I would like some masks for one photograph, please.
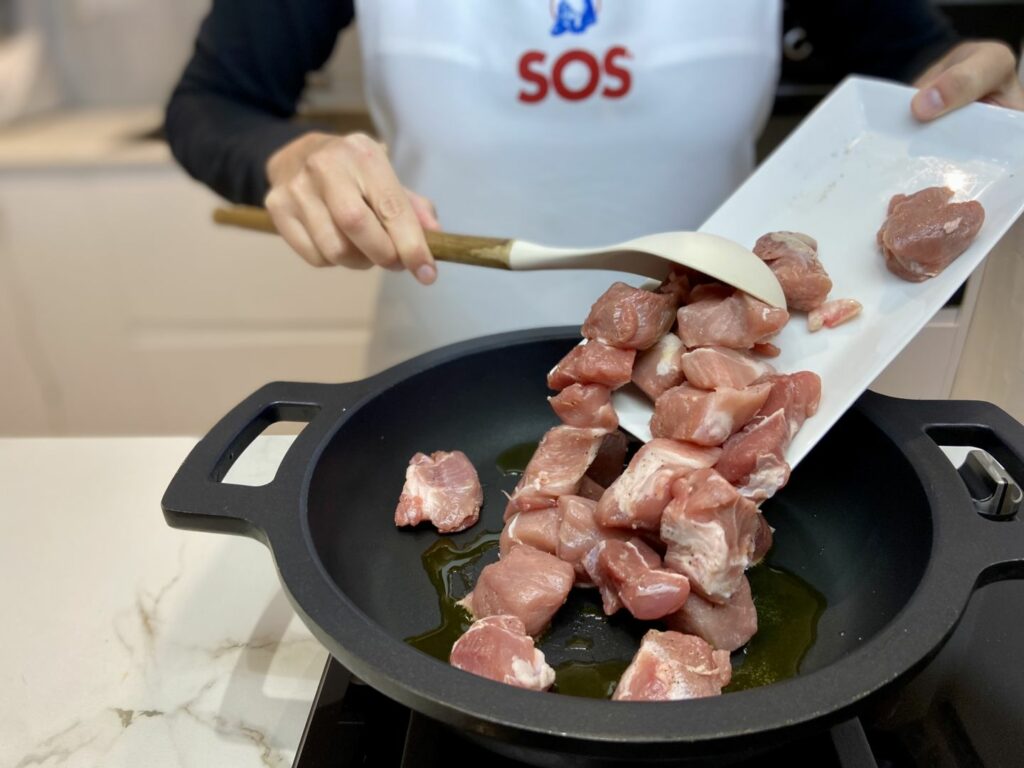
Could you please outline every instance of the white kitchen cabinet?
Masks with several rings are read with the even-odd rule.
[[[182,174],[160,142],[135,142],[126,138],[137,129],[157,125],[158,112],[80,116],[0,138],[0,344],[5,394],[0,410],[0,434],[165,434],[201,432],[245,395],[271,379],[343,381],[364,375],[366,346],[377,293],[376,273],[313,269],[294,256],[277,237],[214,226],[209,217],[220,199]]]

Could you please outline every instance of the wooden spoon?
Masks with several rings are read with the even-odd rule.
[[[427,230],[424,235],[435,260],[511,270],[576,269],[611,270],[639,275],[661,281],[667,276],[673,264],[689,267],[737,288],[775,307],[787,308],[781,286],[770,268],[751,251],[735,242],[716,235],[696,232],[670,232],[648,235],[613,245],[583,248],[552,247],[521,240],[452,234]],[[215,209],[214,220],[219,223],[268,232],[276,231],[268,213],[260,207],[235,206]]]

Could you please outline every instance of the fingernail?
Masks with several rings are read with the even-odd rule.
[[[918,101],[918,111],[920,116],[926,119],[935,117],[941,113],[945,108],[945,104],[941,94],[936,88],[930,88],[920,93]]]
[[[415,273],[416,278],[423,284],[431,284],[436,278],[437,273],[435,267],[430,264],[425,264],[418,268]]]

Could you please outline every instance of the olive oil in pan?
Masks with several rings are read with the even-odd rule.
[[[554,666],[556,675],[554,687],[550,690],[559,693],[572,696],[605,699],[610,699],[621,676],[629,664],[631,660],[612,660],[599,662],[581,661],[568,661]]]
[[[818,622],[827,605],[824,596],[804,580],[785,570],[762,563],[749,570],[748,575],[758,620],[758,632],[745,647],[733,655],[733,675],[730,684],[723,690],[727,693],[763,686],[795,676],[799,670],[800,663],[815,641]]]
[[[424,568],[438,596],[441,621],[439,626],[420,635],[406,638],[406,643],[444,662],[448,662],[451,649],[457,639],[467,630],[473,621],[468,612],[458,605],[454,581],[460,578],[464,583],[466,594],[471,588],[468,572],[480,557],[499,545],[500,533],[486,532],[462,548],[450,538],[441,538],[424,551],[421,557]]]
[[[535,452],[539,441],[532,441],[514,445],[502,452],[496,460],[496,466],[503,475],[510,476],[521,475]]]

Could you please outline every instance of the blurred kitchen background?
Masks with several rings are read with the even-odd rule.
[[[219,199],[187,177],[173,162],[160,134],[163,106],[190,53],[195,32],[210,0],[0,0],[0,393],[0,435],[198,434],[254,388],[275,379],[337,381],[365,375],[364,356],[376,293],[375,273],[309,269],[275,237],[215,227],[209,218]],[[879,391],[906,397],[990,399],[1024,420],[1024,225],[1019,223],[958,295],[875,384]],[[325,69],[310,79],[302,113],[331,121],[341,130],[372,130],[363,105],[357,31],[348,31]],[[816,64],[818,52],[796,24],[786,23],[784,72],[774,116],[759,145],[768,152],[835,83]],[[1024,30],[1024,2],[940,2],[963,36],[1001,37],[1020,51]]]

